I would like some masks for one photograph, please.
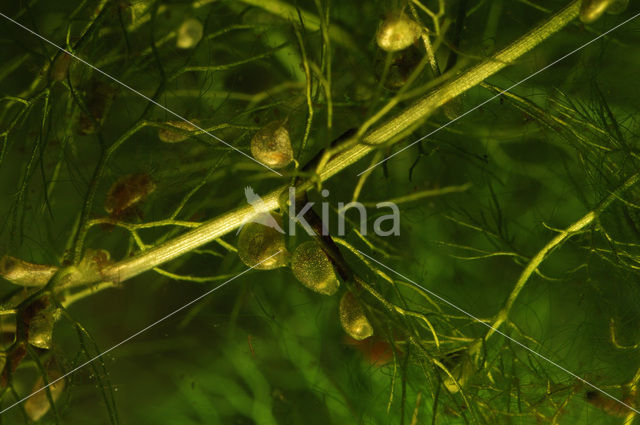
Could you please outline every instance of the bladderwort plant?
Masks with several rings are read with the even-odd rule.
[[[636,423],[638,419],[640,242],[638,136],[638,3],[618,0],[472,1],[417,0],[333,2],[329,0],[32,1],[1,5],[0,124],[0,422],[5,423],[181,423],[296,424],[368,423],[421,424]],[[343,218],[336,230],[326,218]],[[245,187],[261,199],[251,203]]]

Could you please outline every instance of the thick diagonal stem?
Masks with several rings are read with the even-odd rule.
[[[371,131],[364,138],[364,144],[358,144],[334,156],[319,173],[314,182],[325,181],[357,161],[380,145],[390,140],[399,133],[424,120],[443,105],[501,70],[554,34],[578,16],[581,0],[574,0],[567,6],[517,40],[488,59],[471,68],[458,77],[431,92],[398,115]],[[252,206],[245,206],[226,213],[207,222],[201,226],[161,245],[142,252],[136,256],[103,269],[101,275],[89,276],[68,275],[66,285],[74,286],[101,281],[112,281],[121,282],[176,258],[234,230],[253,215],[262,212],[254,210]],[[279,196],[287,188],[283,186],[271,192],[264,197],[263,210],[267,211],[277,209]],[[315,183],[310,180],[303,183],[299,189],[304,190],[309,189]]]

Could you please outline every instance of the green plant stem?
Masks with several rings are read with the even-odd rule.
[[[66,308],[67,308],[74,303],[89,296],[93,295],[106,289],[112,288],[116,286],[113,282],[100,282],[100,283],[93,285],[88,286],[74,293],[65,295],[61,301],[61,305]]]
[[[496,316],[490,328],[485,337],[486,341],[507,319],[510,312],[516,300],[529,278],[534,273],[550,252],[560,245],[572,236],[582,231],[593,222],[596,217],[595,211],[590,211],[583,217],[561,232],[542,248],[529,262],[521,274],[503,307]]]
[[[625,191],[640,180],[640,174],[635,174],[628,179],[616,190],[612,193],[592,211],[590,211],[577,221],[562,231],[541,249],[529,262],[521,274],[515,285],[502,308],[496,316],[491,326],[484,339],[485,341],[493,335],[496,331],[508,318],[508,316],[515,302],[528,280],[552,250],[559,246],[574,235],[579,233],[593,223],[605,209]]]
[[[440,196],[452,193],[464,192],[473,186],[471,183],[466,183],[462,185],[451,186],[435,189],[429,189],[394,198],[384,200],[385,202],[389,202],[397,204],[412,202],[426,198]],[[364,202],[363,205],[369,207],[376,206],[378,202]]]
[[[578,16],[581,0],[573,0],[571,3],[520,38],[488,59],[475,66],[457,78],[434,90],[401,113],[375,129],[363,137],[362,143],[356,144],[358,139],[352,138],[348,148],[332,157],[314,178],[307,179],[300,184],[297,190],[307,190],[312,188],[315,183],[325,181],[354,163],[383,143],[393,139],[400,133],[422,122],[442,105],[496,73],[561,29]],[[201,226],[169,241],[140,253],[136,256],[107,267],[100,274],[86,275],[70,273],[64,287],[78,286],[103,281],[122,282],[174,259],[232,231],[258,213],[278,209],[280,196],[287,187],[283,186],[263,197],[264,204],[259,212],[249,205],[230,211],[205,223]],[[246,3],[259,5],[255,0],[242,0]],[[282,4],[270,0],[269,4]]]
[[[153,248],[147,250],[134,257],[104,268],[101,273],[93,276],[72,276],[65,284],[66,288],[99,281],[107,281],[122,282],[143,272],[154,268],[195,249],[236,229],[246,222],[260,213],[272,211],[278,208],[280,191],[274,191],[263,198],[262,209],[256,210],[251,204],[231,211],[205,223],[201,226],[195,229]]]
[[[320,180],[325,180],[357,161],[377,146],[384,143],[416,123],[421,122],[446,103],[503,69],[569,23],[579,14],[581,0],[574,0],[570,4],[510,45],[497,53],[492,57],[473,67],[457,78],[430,93],[387,122],[371,132],[362,139],[364,143],[356,145],[338,155],[328,163],[320,173]]]

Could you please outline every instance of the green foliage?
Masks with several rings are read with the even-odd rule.
[[[0,335],[0,411],[29,395],[34,387],[71,371],[60,395],[46,389],[41,401],[53,405],[39,423],[78,424],[218,424],[455,424],[620,423],[634,420],[633,411],[593,389],[592,384],[636,409],[640,363],[640,222],[638,86],[640,20],[627,24],[405,150],[399,150],[639,12],[634,1],[622,15],[606,14],[588,25],[576,19],[518,61],[384,141],[367,160],[354,163],[326,182],[319,177],[327,148],[348,149],[354,140],[455,79],[564,7],[566,1],[368,1],[293,0],[175,1],[147,0],[55,1],[32,0],[4,5],[0,11],[134,89],[135,93],[0,16]],[[336,214],[331,214],[330,236],[319,239],[340,280],[340,292],[330,297],[312,292],[297,281],[290,268],[246,271],[237,253],[237,223],[216,240],[122,282],[100,280],[103,271],[245,205],[244,187],[251,186],[258,195],[303,181],[309,183],[308,199],[332,203],[360,200],[368,207],[368,229],[372,230],[378,202],[395,201],[401,209],[401,236],[362,235],[355,210],[347,213],[347,235],[336,235]],[[286,124],[295,160],[278,175],[251,160],[251,138],[273,121]],[[376,46],[376,32],[386,17],[400,14],[422,26],[423,36],[407,49],[389,53]],[[351,290],[375,332],[365,341],[349,340],[340,325],[339,300]],[[202,39],[193,47],[175,42],[181,24],[190,18],[203,23]],[[99,358],[94,357],[217,286],[221,288]],[[0,423],[29,423],[32,415],[23,402],[0,414]],[[575,374],[584,381],[486,327],[487,323]],[[297,236],[286,236],[288,252],[308,240],[299,226]],[[31,344],[36,321],[46,343]],[[397,151],[397,155],[359,177],[363,170]],[[75,275],[96,277],[87,283],[71,279]],[[188,125],[153,101],[191,121]],[[435,294],[484,322],[479,323]],[[27,274],[14,278],[18,266]]]

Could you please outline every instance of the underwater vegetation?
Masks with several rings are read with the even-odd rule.
[[[622,0],[395,0],[385,1],[279,0],[33,0],[1,3],[0,15],[0,424],[478,424],[640,424],[640,83],[640,3]]]

